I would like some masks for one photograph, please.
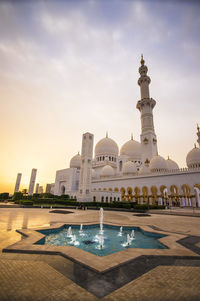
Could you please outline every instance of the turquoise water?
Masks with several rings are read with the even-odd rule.
[[[44,244],[60,246],[74,246],[81,249],[98,256],[105,256],[129,248],[157,249],[166,249],[167,247],[160,243],[158,239],[166,235],[163,235],[152,233],[142,231],[140,228],[134,227],[124,227],[120,236],[120,227],[107,225],[103,225],[103,232],[104,233],[100,234],[100,229],[99,225],[95,225],[83,226],[83,231],[80,231],[80,226],[71,226],[72,231],[72,235],[76,235],[76,239],[73,243],[73,237],[69,237],[67,232],[70,225],[66,225],[58,229],[43,230],[37,231],[46,235],[44,238],[37,242],[37,244]],[[131,240],[129,245],[127,245],[127,234],[131,235],[132,230],[134,230],[134,238]],[[101,248],[99,241],[99,236],[103,236],[103,247]]]

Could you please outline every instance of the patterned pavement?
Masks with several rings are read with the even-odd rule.
[[[161,265],[156,267],[132,281],[117,289],[103,298],[98,298],[88,291],[75,283],[70,279],[73,269],[73,264],[68,260],[60,256],[50,255],[34,255],[10,253],[0,253],[0,301],[46,301],[89,300],[115,301],[113,300],[126,301],[133,300],[142,301],[153,300],[193,301],[200,300],[200,268],[198,259],[192,260],[183,260],[175,265]],[[15,229],[37,227],[45,226],[51,223],[62,222],[73,223],[83,221],[87,222],[98,221],[98,212],[76,212],[63,217],[63,215],[50,214],[48,210],[22,209],[0,209],[0,249],[1,249],[20,240],[21,236],[15,232]],[[187,217],[158,215],[145,218],[135,218],[132,214],[126,213],[116,213],[110,212],[105,214],[105,219],[112,220],[119,223],[124,223],[136,225],[152,225],[166,231],[175,231],[184,234],[196,236],[200,236],[200,219]],[[200,247],[199,242],[195,246]],[[119,278],[123,276],[119,274]]]

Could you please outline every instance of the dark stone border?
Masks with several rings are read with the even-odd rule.
[[[67,276],[78,285],[82,287],[97,297],[102,298],[132,281],[160,265],[171,266],[196,266],[200,267],[200,258],[187,256],[188,257],[172,256],[141,256],[137,258],[130,261],[111,270],[106,272],[98,273],[78,263],[74,262],[73,269],[73,273]],[[66,275],[62,273],[64,276]]]
[[[196,244],[200,242],[200,237],[198,236],[189,236],[187,237],[182,239],[178,241],[177,242],[183,246],[191,250],[197,254],[200,255],[200,249]]]
[[[49,210],[49,213],[64,214],[68,214],[75,213],[73,211],[69,211],[65,210],[57,209],[54,210],[53,208],[50,212]]]

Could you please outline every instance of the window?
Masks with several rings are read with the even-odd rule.
[[[122,171],[122,161],[120,161],[119,164],[119,170]]]

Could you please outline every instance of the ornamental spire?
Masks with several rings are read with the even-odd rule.
[[[106,138],[108,138],[108,131],[106,131]]]
[[[133,133],[131,133],[131,140],[133,140]]]
[[[143,58],[143,54],[141,54],[141,62],[140,60],[141,65],[144,65],[145,62]]]

